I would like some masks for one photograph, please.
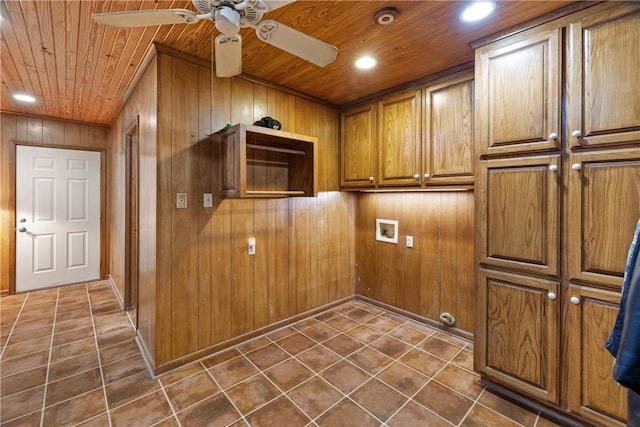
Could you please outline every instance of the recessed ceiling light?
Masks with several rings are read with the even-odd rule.
[[[22,102],[28,103],[32,103],[36,101],[36,98],[30,95],[26,94],[14,94],[13,97],[16,100]]]
[[[487,17],[494,11],[495,7],[495,3],[491,2],[475,2],[464,9],[460,16],[460,19],[465,22],[473,22],[478,21]]]
[[[374,58],[367,56],[366,56],[359,58],[355,63],[356,67],[362,69],[369,69],[374,67],[377,63],[377,62]]]

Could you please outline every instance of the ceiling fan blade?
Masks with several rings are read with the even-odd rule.
[[[99,13],[93,14],[93,18],[98,22],[105,25],[121,28],[125,28],[171,24],[190,24],[202,19],[192,11],[185,9],[159,9],[157,10],[146,10],[126,11],[106,13]]]
[[[279,48],[308,61],[320,67],[323,67],[333,62],[336,58],[338,51],[336,47],[315,38],[278,22],[273,20],[266,20],[259,22],[256,26],[256,33],[259,39],[269,44]]]
[[[284,6],[297,0],[244,0],[234,5],[237,10],[243,10],[249,8],[257,11],[261,13],[265,13],[276,9]]]
[[[215,64],[216,76],[221,77],[231,77],[240,74],[242,71],[242,39],[241,34],[231,35],[219,34],[215,40]]]

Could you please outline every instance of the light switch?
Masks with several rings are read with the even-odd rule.
[[[409,248],[413,248],[413,236],[406,236],[406,247]]]
[[[176,207],[180,209],[186,209],[187,207],[187,193],[177,193],[176,200]]]
[[[254,238],[249,238],[248,241],[248,255],[255,255],[256,251],[256,239]]]
[[[213,200],[212,193],[204,193],[203,198],[203,205],[206,209],[207,208],[213,207]]]

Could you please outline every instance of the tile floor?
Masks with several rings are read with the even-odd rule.
[[[152,379],[133,339],[134,331],[129,318],[122,312],[110,286],[104,281],[0,298],[0,421],[3,426],[50,426],[65,425],[110,426],[281,426],[507,426],[511,425],[548,426],[553,424],[537,414],[522,409],[484,390],[472,370],[472,351],[468,343],[365,303],[354,301],[246,343],[210,358]]]

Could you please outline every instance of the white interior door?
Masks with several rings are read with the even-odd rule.
[[[16,292],[99,279],[100,270],[100,153],[96,152],[26,146],[16,146]]]

